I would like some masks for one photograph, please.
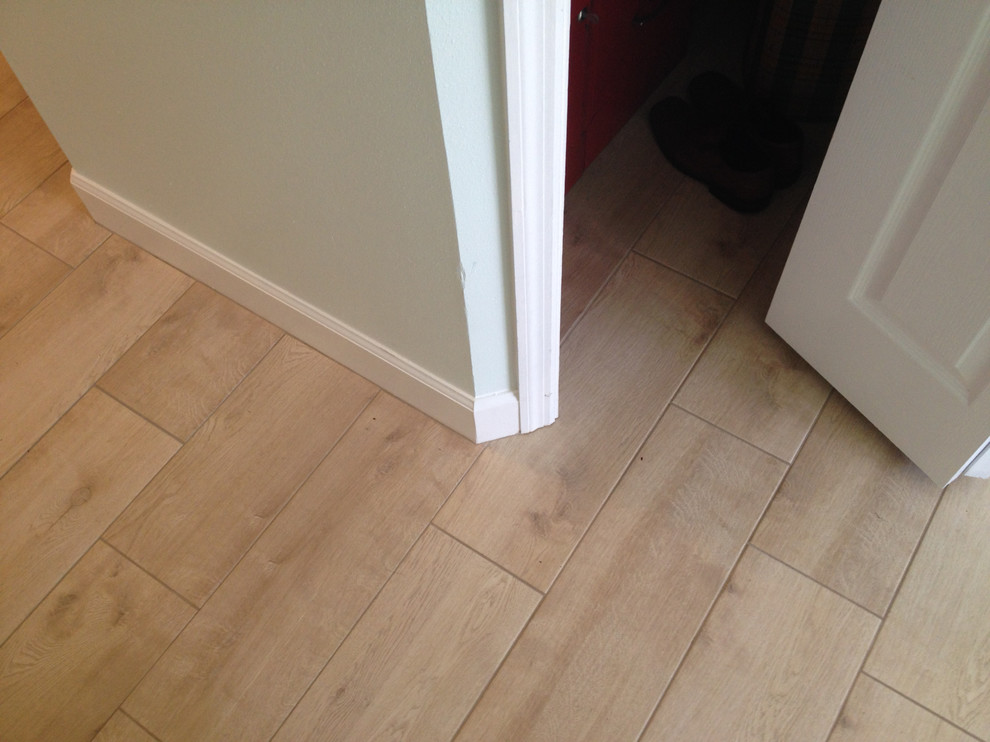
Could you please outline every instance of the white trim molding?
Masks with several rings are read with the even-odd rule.
[[[252,311],[464,436],[479,443],[519,433],[519,403],[515,394],[509,391],[477,398],[450,384],[374,340],[177,229],[73,169],[70,182],[95,220],[99,223]]]
[[[964,469],[963,473],[965,476],[986,479],[990,479],[990,440],[988,440],[974,456]]]
[[[531,0],[503,0],[512,228],[519,374],[519,408],[521,433],[551,424],[558,416],[559,353],[567,96],[567,76],[570,0],[535,2]]]

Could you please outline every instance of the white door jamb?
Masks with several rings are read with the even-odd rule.
[[[561,290],[569,28],[569,0],[503,0],[503,10],[515,300],[518,355],[520,430],[525,433],[550,424],[557,418],[558,404]]]

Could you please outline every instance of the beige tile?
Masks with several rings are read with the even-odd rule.
[[[715,6],[718,22],[725,25],[733,39],[701,37],[694,38],[684,59],[675,67],[638,111],[587,169],[565,198],[562,302],[561,317],[562,335],[566,333],[622,258],[633,246],[659,211],[686,178],[670,164],[660,151],[651,134],[648,123],[649,110],[657,100],[670,95],[683,95],[690,79],[703,70],[718,67],[730,73],[738,64],[742,48],[736,29],[746,22],[746,11],[738,14],[735,3],[725,8]]]
[[[87,742],[93,738],[125,697],[190,618],[194,609],[103,543],[98,541],[0,649],[0,740],[57,740],[61,742]]]
[[[0,337],[4,334],[48,294],[68,273],[69,267],[23,239],[5,227],[0,226]]]
[[[734,297],[738,296],[758,265],[810,190],[809,179],[805,176],[791,188],[776,193],[770,205],[765,211],[755,214],[741,214],[724,205],[708,193],[706,186],[690,178],[685,179],[647,228],[635,247],[636,251]]]
[[[103,389],[183,441],[187,439],[282,336],[282,331],[204,285],[197,282],[98,382]]]
[[[0,474],[4,473],[167,309],[191,284],[192,280],[119,237],[110,238],[84,265],[77,269],[0,340],[0,424]]]
[[[975,738],[963,732],[921,707],[865,675],[860,675],[828,742],[944,742],[978,742]]]
[[[2,54],[0,54],[0,117],[7,113],[27,97],[25,92]]]
[[[377,397],[225,581],[124,706],[127,711],[164,739],[267,739],[274,733],[423,530],[477,453],[475,445],[386,394]]]
[[[752,543],[878,615],[884,615],[937,502],[940,490],[849,404],[840,395],[833,393],[754,537]]]
[[[0,481],[0,575],[0,643],[4,640],[56,584],[178,448],[179,443],[95,389],[85,395]]]
[[[586,171],[566,196],[564,218],[562,299],[561,304],[561,332],[566,333],[652,220],[658,210],[685,177],[667,163],[652,140],[644,113],[631,120]]]
[[[279,731],[276,741],[397,739],[431,741],[451,738],[539,601],[540,594],[433,527],[426,532]]]
[[[764,323],[765,318],[799,222],[800,208],[742,294],[675,398],[674,402],[785,461],[792,461],[825,402],[829,389],[828,384]]]
[[[728,309],[728,299],[639,256],[630,255],[565,343],[561,352],[560,415],[555,424],[530,434],[498,441],[487,448],[435,520],[443,528],[542,591],[548,587]]]
[[[698,740],[796,740],[818,742],[826,740],[879,623],[879,619],[753,548],[746,551],[645,732],[642,742]]]
[[[457,740],[633,740],[638,736],[717,595],[784,472],[785,464],[675,407],[664,416],[573,555],[459,735]]]
[[[280,342],[125,511],[107,533],[106,540],[193,603],[200,607],[374,396],[374,385],[288,336]]]
[[[120,711],[117,711],[104,726],[92,742],[157,742],[153,736]]]
[[[67,160],[29,99],[25,99],[0,118],[0,162],[4,163],[0,171],[0,217],[2,217],[58,169]]]
[[[110,232],[92,219],[70,184],[71,165],[65,163],[3,218],[3,223],[37,245],[70,265],[76,266],[109,236]]]
[[[864,669],[879,680],[983,740],[990,737],[990,539],[990,481],[962,477],[947,488]]]
[[[689,178],[685,179],[676,193],[665,204],[635,246],[635,250],[734,297],[738,296],[754,271],[794,214],[802,209],[814,184],[832,133],[832,124],[804,123],[804,168],[798,181],[786,189],[775,191],[768,209],[756,214],[739,214],[717,201],[703,184]]]

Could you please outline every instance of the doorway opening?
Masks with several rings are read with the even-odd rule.
[[[567,192],[565,200],[560,337],[565,337],[625,257],[635,251],[736,298],[782,227],[781,213],[792,213],[806,198],[824,154],[846,90],[879,3],[875,0],[809,0],[798,13],[798,4],[787,3],[794,18],[782,14],[771,0],[700,0],[686,5],[627,2],[626,15],[661,9],[668,15],[653,15],[650,22],[666,22],[671,46],[659,84],[635,109],[606,145],[595,140],[606,127],[575,133],[589,117],[585,109],[617,100],[621,96],[598,96],[599,103],[589,103],[588,80],[599,83],[622,75],[614,71],[587,72],[586,66],[609,61],[608,55],[594,50],[587,38],[601,28],[613,36],[595,3],[573,2],[571,73],[578,69],[579,79],[569,81]],[[648,119],[651,106],[667,96],[683,96],[690,81],[705,70],[716,70],[737,83],[756,78],[763,87],[788,94],[805,136],[805,173],[793,187],[773,193],[768,217],[724,213],[701,205],[686,208],[684,200],[698,189],[684,183],[685,177],[672,169],[652,139]],[[591,152],[597,146],[602,151],[581,170],[580,151]],[[689,212],[701,220],[694,233],[683,217]],[[618,103],[608,112],[591,116],[615,121]],[[573,22],[579,12],[592,13],[592,21]],[[623,4],[599,3],[601,7],[617,8]],[[781,60],[776,78],[773,59]],[[698,198],[712,199],[703,189]],[[814,93],[819,104],[808,104]],[[768,54],[762,47],[775,44]],[[812,61],[797,59],[803,54]]]

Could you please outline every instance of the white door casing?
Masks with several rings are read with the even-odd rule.
[[[569,0],[538,2],[527,0],[504,0],[503,6],[511,202],[520,423],[520,432],[526,433],[554,422],[558,414],[559,353],[563,227],[569,26]]]
[[[935,482],[943,485],[962,472],[990,438],[990,1],[954,0],[940,4],[917,0],[886,0],[881,7],[766,321]]]

